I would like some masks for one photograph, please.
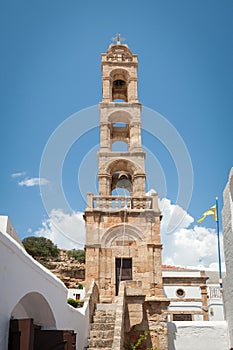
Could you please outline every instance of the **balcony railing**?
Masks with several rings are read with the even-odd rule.
[[[95,196],[91,193],[88,193],[87,202],[87,204],[88,208],[92,209],[101,210],[121,210],[125,209],[130,210],[152,209],[156,209],[158,208],[157,201],[157,195],[153,196],[117,196]]]
[[[215,286],[216,287],[211,287],[207,288],[209,289],[209,295],[210,299],[212,298],[216,298],[220,299],[222,298],[222,294],[220,288]]]

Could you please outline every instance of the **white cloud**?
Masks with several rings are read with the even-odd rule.
[[[185,210],[178,205],[171,204],[171,202],[168,198],[164,198],[160,200],[159,201],[159,207],[162,213],[163,217],[161,224],[161,231],[164,233],[169,234],[175,232],[181,228],[186,228],[190,226],[190,224],[194,222],[194,218],[189,215]]]
[[[36,236],[43,236],[47,238],[52,240],[59,248],[68,249],[80,249],[84,247],[85,241],[85,224],[82,212],[75,212],[71,214],[65,214],[62,210],[53,210],[50,215],[50,218],[42,222],[42,227],[38,229],[35,233]]]
[[[26,172],[18,172],[16,173],[12,173],[11,176],[12,178],[16,178],[21,177],[26,175]]]
[[[43,178],[25,178],[25,179],[19,182],[18,183],[19,186],[25,186],[27,187],[40,186],[38,185],[42,186],[46,185],[50,182],[47,179]]]
[[[171,204],[171,201],[166,198],[159,200],[159,204],[163,217],[161,223],[161,238],[163,245],[163,264],[196,268],[218,270],[217,242],[217,237],[215,229],[198,226],[190,227],[194,220],[187,212],[177,205]],[[43,221],[42,226],[35,233],[36,236],[44,236],[52,240],[59,248],[70,249],[76,248],[78,249],[83,248],[85,241],[85,225],[82,212],[75,212],[71,214],[67,214],[60,210],[53,210],[49,219]],[[181,213],[183,218],[176,230],[172,233],[167,234],[167,225],[174,216],[176,212]],[[221,240],[221,248],[223,248],[222,239]],[[224,260],[222,251],[222,261]],[[224,270],[224,262],[222,266]]]
[[[161,223],[161,238],[163,245],[163,264],[170,265],[201,268],[209,269],[211,268],[217,270],[218,268],[217,241],[217,237],[216,230],[211,228],[207,228],[203,226],[199,226],[189,227],[194,222],[194,218],[187,213],[187,212],[177,205],[173,205],[167,198],[164,198],[159,201],[159,206],[163,216]],[[175,231],[168,233],[167,227],[172,220],[174,220],[174,214],[179,213],[180,217],[183,217]],[[223,248],[221,255],[223,262]],[[221,240],[221,248],[223,247],[222,238]],[[176,218],[174,222],[177,223]]]

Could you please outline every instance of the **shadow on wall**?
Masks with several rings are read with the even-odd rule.
[[[177,330],[177,328],[175,324],[171,322],[168,322],[168,349],[171,350],[176,350],[175,346],[175,342]]]
[[[22,319],[29,318],[33,319],[35,324],[40,325],[46,328],[52,329],[56,329],[56,322],[52,311],[46,299],[40,294],[36,292],[30,292],[23,297],[15,306],[12,312],[11,317],[13,319]]]

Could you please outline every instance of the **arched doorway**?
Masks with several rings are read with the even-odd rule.
[[[49,350],[54,349],[65,350],[74,350],[76,347],[76,336],[74,332],[69,330],[57,330],[55,318],[52,310],[48,302],[44,297],[44,296],[37,292],[30,292],[20,299],[13,309],[11,315],[9,337],[8,350]]]
[[[35,324],[39,325],[45,328],[56,329],[56,322],[53,313],[49,304],[42,294],[35,292],[30,292],[20,299],[18,303],[15,306],[12,311],[11,318],[14,319],[22,319],[29,318],[33,319]]]

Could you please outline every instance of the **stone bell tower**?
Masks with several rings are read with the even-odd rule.
[[[106,53],[102,54],[102,100],[99,105],[100,117],[100,148],[98,154],[98,195],[87,193],[87,206],[84,217],[86,222],[86,283],[94,279],[99,289],[100,301],[104,303],[112,303],[118,293],[120,280],[134,281],[140,286],[142,295],[148,300],[164,300],[162,285],[160,227],[161,214],[158,207],[158,195],[146,196],[146,176],[144,164],[145,156],[141,143],[141,105],[138,100],[138,79],[137,75],[138,63],[137,55],[133,54],[127,45],[121,43],[119,35],[115,44],[111,44]],[[127,151],[113,151],[112,146],[117,141],[124,142],[127,146]],[[125,195],[119,195],[115,193],[118,188],[125,190]]]

